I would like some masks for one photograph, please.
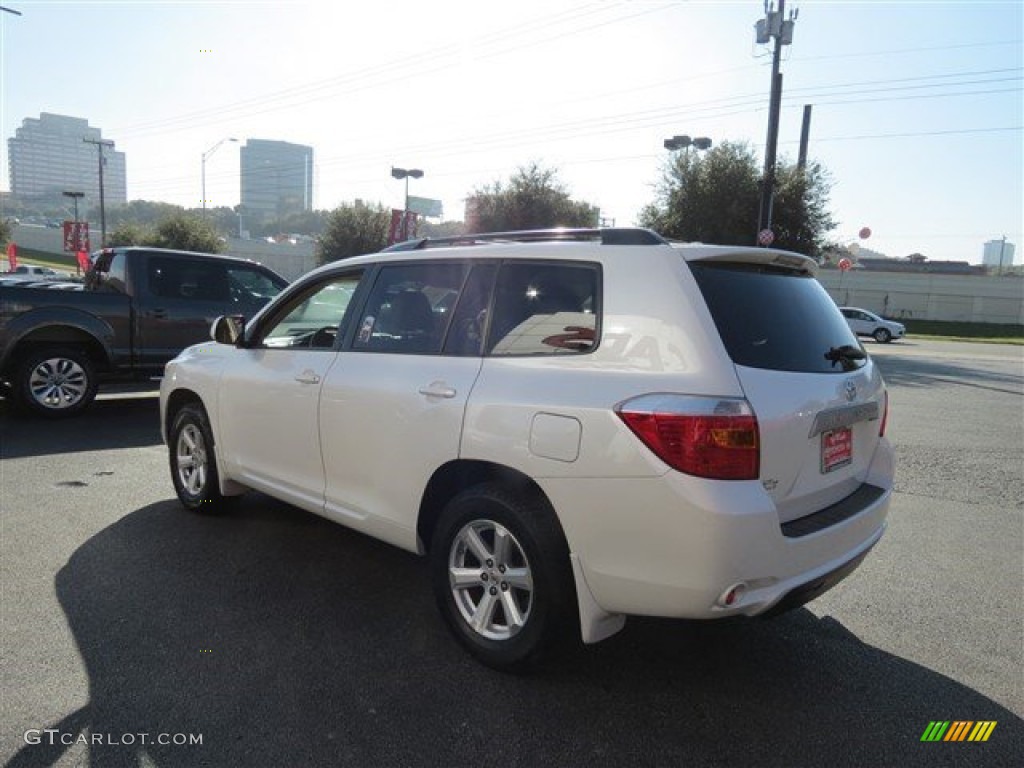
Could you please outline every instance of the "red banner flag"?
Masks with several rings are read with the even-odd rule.
[[[17,247],[14,242],[10,242],[7,247],[7,256],[9,264],[9,270],[12,272],[17,268]]]

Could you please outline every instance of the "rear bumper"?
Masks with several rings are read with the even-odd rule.
[[[868,473],[869,480],[847,497],[825,509],[783,526],[771,499],[758,482],[714,482],[671,473],[658,478],[598,479],[565,483],[550,480],[542,483],[561,519],[573,555],[578,563],[577,586],[586,589],[595,606],[609,614],[631,614],[675,618],[708,619],[737,615],[753,616],[792,608],[818,596],[851,573],[883,535],[892,493],[891,472]],[[891,447],[883,440],[880,466],[891,471]],[[741,586],[736,600],[726,606],[723,596],[734,586]]]
[[[760,615],[766,618],[778,615],[799,607],[815,599],[835,586],[852,573],[863,561],[874,544],[874,541],[862,553],[856,556],[846,563],[819,577],[813,579],[789,591],[772,607]]]

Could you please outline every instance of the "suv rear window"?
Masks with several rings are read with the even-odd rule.
[[[815,278],[766,265],[689,262],[689,266],[698,284],[729,354],[735,364],[755,368],[783,371],[817,373],[842,373],[865,364],[863,360],[851,361],[846,368],[825,358],[830,349],[849,345],[859,349],[859,343],[833,301]]]

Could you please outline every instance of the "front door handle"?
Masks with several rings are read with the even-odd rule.
[[[296,381],[302,384],[316,384],[320,382],[320,376],[308,368],[299,375],[295,377],[295,381]]]
[[[167,317],[167,311],[164,309],[154,309],[149,312],[150,317],[158,319],[163,319]]]
[[[457,393],[456,389],[449,386],[444,381],[435,381],[425,387],[419,388],[419,393],[428,397],[436,397],[448,399],[454,398]]]

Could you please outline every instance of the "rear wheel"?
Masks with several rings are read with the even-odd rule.
[[[873,336],[878,343],[889,343],[892,338],[891,332],[885,328],[877,328],[874,333]]]
[[[169,457],[172,479],[178,498],[185,507],[192,511],[204,514],[216,514],[224,511],[231,497],[224,497],[220,492],[212,432],[204,409],[198,404],[188,404],[181,408],[174,417],[169,437]]]
[[[548,504],[524,500],[495,485],[487,484],[469,489],[453,499],[444,510],[434,535],[431,551],[432,580],[438,607],[456,638],[480,661],[494,668],[511,671],[525,670],[574,636],[576,605],[567,544]]]
[[[14,387],[21,405],[30,412],[49,418],[60,418],[76,415],[87,407],[95,397],[98,385],[94,364],[83,350],[72,347],[44,347],[28,353],[18,365]]]

